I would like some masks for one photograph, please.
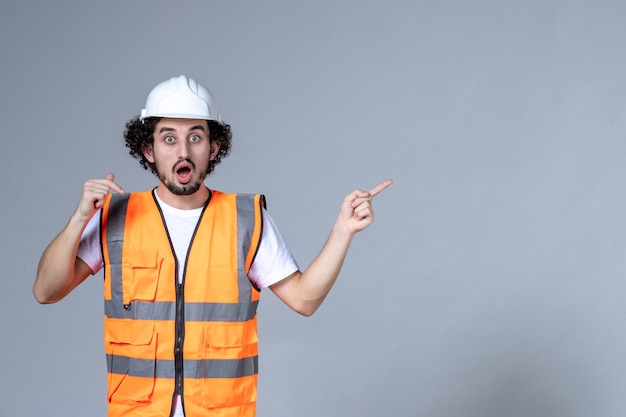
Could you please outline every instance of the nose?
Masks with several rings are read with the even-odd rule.
[[[181,141],[179,142],[178,151],[178,157],[182,159],[184,159],[188,158],[189,154],[189,144],[185,141]]]

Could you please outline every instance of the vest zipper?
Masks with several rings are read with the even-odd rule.
[[[182,399],[183,389],[183,352],[184,330],[184,288],[182,284],[177,284],[176,318],[176,326],[175,359],[176,381],[176,390]]]

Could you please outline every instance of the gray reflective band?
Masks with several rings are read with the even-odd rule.
[[[238,304],[214,303],[185,303],[185,321],[206,321],[229,322],[243,322],[251,320],[255,317],[258,305],[258,301]]]
[[[239,299],[239,303],[246,303],[250,302],[252,295],[252,289],[251,284],[247,275],[246,266],[246,259],[251,245],[251,241],[255,223],[255,211],[254,196],[250,195],[237,195],[236,200],[237,212],[237,216],[238,270],[238,277]]]
[[[113,300],[105,300],[105,315],[109,318],[132,318],[138,320],[174,320],[176,311],[176,302],[145,302],[133,300],[131,305],[125,308],[122,302]]]
[[[243,322],[251,320],[255,317],[258,305],[258,300],[250,303],[242,304],[212,303],[185,303],[185,321],[208,321],[231,322]],[[108,318],[129,318],[129,314],[133,319],[142,320],[175,320],[176,316],[176,302],[161,302],[133,301],[128,311],[119,301],[105,300],[105,313]]]
[[[258,373],[258,356],[231,360],[219,360],[215,359],[197,360],[184,360],[184,368],[183,373],[186,378],[236,378],[254,375]],[[175,362],[172,360],[153,360],[132,358],[121,356],[106,354],[108,372],[115,374],[127,374],[131,376],[153,378],[168,378],[173,379],[175,376]]]
[[[111,293],[112,301],[123,304],[123,295],[122,282],[119,278],[122,274],[122,248],[124,237],[124,226],[130,193],[112,195],[110,202],[106,228],[106,242],[108,250],[111,280]]]

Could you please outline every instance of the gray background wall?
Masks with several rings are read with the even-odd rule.
[[[152,86],[181,72],[208,84],[218,99],[224,119],[234,127],[234,151],[206,182],[212,189],[266,193],[270,209],[302,267],[309,264],[325,240],[343,196],[356,187],[368,188],[389,177],[396,182],[375,200],[377,222],[356,239],[337,285],[319,312],[309,320],[292,313],[268,291],[260,306],[261,356],[259,416],[434,416],[439,417],[626,416],[626,333],[625,316],[626,184],[626,105],[626,3],[617,0],[445,1],[182,1],[56,1],[4,0],[0,3],[1,111],[0,174],[2,178],[0,314],[0,416],[104,416],[106,380],[102,338],[101,275],[94,276],[59,304],[40,307],[30,295],[39,255],[73,212],[85,180],[112,172],[127,190],[151,189],[156,180],[127,155],[121,136],[125,121],[139,113]]]

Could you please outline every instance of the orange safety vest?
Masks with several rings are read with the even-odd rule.
[[[175,397],[180,394],[186,417],[211,416],[254,416],[257,398],[258,346],[256,311],[261,291],[252,284],[247,275],[259,245],[262,226],[261,207],[266,204],[263,195],[228,194],[212,190],[194,232],[186,259],[179,262],[184,271],[182,284],[178,283],[176,258],[161,211],[151,191],[109,196],[102,211],[101,234],[104,264],[104,298],[105,302],[104,335],[108,374],[109,417],[166,417],[172,414]]]

